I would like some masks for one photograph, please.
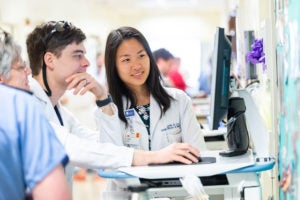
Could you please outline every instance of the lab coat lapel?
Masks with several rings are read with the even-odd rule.
[[[135,109],[133,109],[134,111],[134,117],[132,118],[133,122],[138,124],[140,125],[144,125],[143,121],[142,120],[138,114]],[[128,100],[124,97],[122,97],[123,104],[123,108],[125,112],[127,110],[131,107],[131,103],[127,101]]]
[[[150,133],[156,132],[155,131],[156,129],[159,121],[160,119],[161,111],[159,105],[153,97],[154,96],[150,95]]]

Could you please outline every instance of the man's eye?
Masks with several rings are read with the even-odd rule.
[[[79,58],[83,57],[82,56],[82,54],[74,54],[74,57]]]

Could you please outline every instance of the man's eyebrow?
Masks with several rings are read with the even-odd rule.
[[[85,52],[82,50],[75,50],[71,53],[75,54],[80,53],[84,54]]]

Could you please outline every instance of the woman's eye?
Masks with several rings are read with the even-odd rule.
[[[124,58],[126,59],[122,59],[121,62],[129,62],[131,60],[128,58]]]

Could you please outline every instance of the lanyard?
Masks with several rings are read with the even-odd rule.
[[[61,126],[64,126],[63,121],[57,106],[55,104],[54,109],[58,118],[60,122]]]

